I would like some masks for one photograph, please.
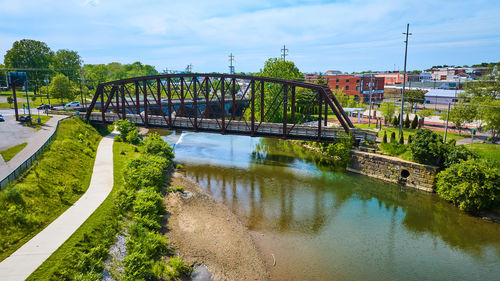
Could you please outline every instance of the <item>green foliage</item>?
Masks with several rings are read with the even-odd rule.
[[[444,162],[444,167],[449,167],[454,164],[461,162],[459,161],[467,160],[473,158],[477,158],[477,155],[470,151],[467,147],[463,145],[457,146],[450,144],[448,145],[448,149]]]
[[[181,186],[176,186],[174,187],[169,187],[167,190],[167,192],[178,192],[182,193],[184,192],[184,188]]]
[[[460,210],[475,212],[486,209],[494,205],[499,203],[500,195],[500,169],[495,165],[483,159],[469,159],[469,160],[457,163],[452,165],[448,168],[437,175],[436,192],[443,198],[459,206]]]
[[[396,143],[396,136],[395,132],[391,132],[390,139],[390,143]]]
[[[399,144],[404,144],[404,133],[402,130],[399,140]]]
[[[18,182],[13,183],[0,192],[0,246],[0,259],[4,258],[14,251],[61,214],[83,194],[88,187],[92,172],[96,148],[101,137],[91,126],[84,123],[78,118],[72,118],[61,121],[54,140],[41,155],[38,161],[34,163],[30,171]],[[80,134],[88,141],[80,141]],[[91,151],[85,154],[84,151]]]
[[[127,134],[125,140],[127,140],[125,141],[134,145],[138,145],[142,140],[142,135],[141,137],[138,133],[138,128],[135,128]]]
[[[14,101],[14,99],[10,96],[7,97],[7,102],[9,105],[9,107],[11,107]]]
[[[150,133],[146,139],[145,139],[143,143],[144,147],[144,152],[150,154],[156,155],[165,158],[169,161],[173,161],[174,155],[173,148],[167,143],[163,140],[159,134],[155,133],[151,134]]]
[[[449,121],[455,124],[460,134],[464,124],[474,121],[477,115],[477,108],[475,105],[467,104],[464,99],[460,99],[458,103],[454,104],[449,113]],[[441,120],[446,120],[448,114],[445,111],[441,116]]]
[[[410,128],[410,122],[408,112],[406,115],[406,118],[404,122],[404,127],[406,128]]]
[[[415,115],[413,119],[410,127],[412,128],[410,129],[416,129],[418,126],[418,117],[415,113]]]
[[[441,136],[428,129],[423,129],[417,131],[414,135],[410,148],[413,156],[413,159],[419,163],[424,164],[439,166],[443,166],[447,151],[448,151],[448,146],[443,143]]]
[[[408,135],[408,142],[406,143],[411,144],[412,142],[412,135]]]
[[[82,60],[78,52],[66,49],[59,49],[55,54],[51,63],[52,67],[58,69],[56,70],[71,80],[74,81],[80,76],[80,71]]]
[[[155,277],[160,280],[182,280],[181,276],[190,274],[191,268],[186,265],[180,256],[175,256],[170,258],[169,258],[167,264],[163,261],[159,261],[154,264],[152,270]]]
[[[88,64],[84,65],[85,76],[89,78],[92,82],[90,86],[91,88],[95,89],[99,83],[133,77],[155,75],[159,73],[154,66],[149,65],[145,65],[139,62],[135,62],[131,64],[122,64],[114,62],[107,64],[98,64],[94,65],[92,64]]]
[[[5,67],[18,68],[48,68],[54,55],[53,52],[46,43],[39,41],[27,39],[22,39],[14,42],[12,48],[7,51],[4,58]],[[44,73],[42,72],[32,71],[27,74],[29,80],[43,80]]]
[[[383,141],[381,142],[386,143],[387,143],[387,132],[385,131],[384,130]]]
[[[138,134],[138,130],[135,125],[135,124],[126,119],[123,119],[113,123],[116,127],[120,134],[115,137],[116,141],[121,141],[130,143],[135,145],[139,144],[142,139],[140,135]]]
[[[133,206],[134,218],[133,218],[136,223],[150,230],[154,230],[158,231],[160,228],[160,219],[164,211],[162,200],[162,196],[157,192],[151,189],[144,189],[138,193],[134,202]]]
[[[380,110],[382,115],[384,118],[384,122],[387,124],[391,119],[394,115],[397,107],[395,103],[393,102],[383,102],[380,106]]]
[[[396,115],[392,120],[392,126],[394,127],[398,127],[399,125],[399,115]]]
[[[75,96],[76,93],[74,87],[71,82],[67,77],[62,74],[58,74],[54,77],[53,77],[49,87],[50,89],[50,96],[57,99],[64,100],[72,100]]]
[[[145,154],[140,157],[135,159],[132,159],[127,166],[124,172],[124,176],[126,183],[127,188],[134,190],[140,189],[144,187],[155,187],[161,189],[165,181],[164,170],[168,168],[172,164],[164,158],[159,156],[153,155]]]

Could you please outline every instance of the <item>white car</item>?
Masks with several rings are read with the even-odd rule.
[[[74,101],[72,102],[71,102],[65,105],[65,107],[77,107],[81,105],[80,102]]]

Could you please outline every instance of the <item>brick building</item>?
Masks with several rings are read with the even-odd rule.
[[[356,100],[361,100],[365,102],[369,102],[370,92],[373,92],[372,101],[375,102],[382,102],[384,97],[384,77],[376,77],[370,74],[358,75],[338,74],[340,75],[323,75],[329,86],[332,90],[343,89],[344,94],[355,96]],[[317,74],[306,74],[305,77],[306,82],[314,83],[317,79]]]

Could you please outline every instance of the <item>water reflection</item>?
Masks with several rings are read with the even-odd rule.
[[[272,250],[283,255],[293,255],[287,248],[294,242],[305,255],[300,262],[289,260],[289,267],[297,267],[293,273],[282,272],[278,277],[286,279],[290,276],[300,276],[301,265],[309,279],[327,279],[343,277],[347,279],[371,279],[376,272],[386,279],[426,279],[439,277],[443,279],[485,279],[500,275],[500,225],[466,215],[436,196],[362,176],[331,171],[327,162],[321,161],[317,155],[282,140],[203,134],[185,135],[183,141],[176,146],[176,160],[186,163],[186,174],[223,202],[244,221],[250,230],[265,233],[276,233],[278,240],[286,241],[281,248]],[[418,263],[425,267],[427,272],[423,273],[412,267],[412,263]],[[279,242],[270,242],[269,247],[279,247]],[[414,272],[413,278],[408,278],[409,272]],[[328,260],[335,260],[335,265],[330,264]],[[312,271],[315,267],[317,275]]]

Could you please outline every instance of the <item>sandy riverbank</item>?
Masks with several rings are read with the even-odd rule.
[[[196,184],[179,173],[175,173],[170,186],[181,186],[192,196],[188,197],[180,193],[171,193],[164,199],[169,214],[166,233],[169,243],[184,256],[184,260],[189,264],[204,264],[212,274],[213,280],[269,280],[269,274],[263,261],[247,229],[227,207],[210,196]]]

